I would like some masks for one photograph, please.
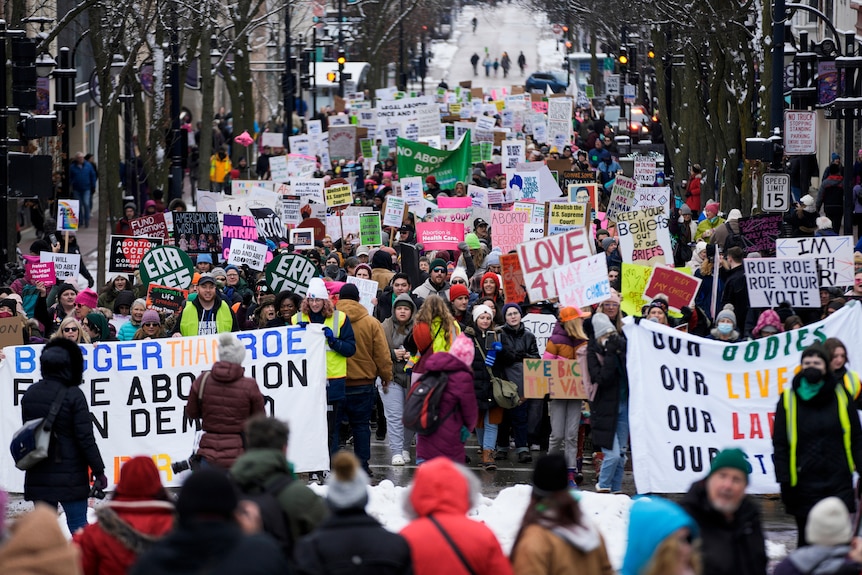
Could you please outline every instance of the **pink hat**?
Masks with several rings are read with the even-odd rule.
[[[473,341],[468,337],[461,333],[454,341],[451,346],[449,353],[467,366],[470,367],[473,361],[475,348]]]
[[[707,203],[704,209],[705,211],[708,210],[713,211],[717,214],[720,209],[720,204],[713,200],[708,202]]]
[[[621,300],[620,294],[614,288],[610,288],[610,296],[605,300],[601,303],[608,302],[613,303],[620,304]]]
[[[84,288],[77,296],[75,300],[75,305],[79,304],[93,309],[97,308],[98,297],[95,291],[89,288]]]

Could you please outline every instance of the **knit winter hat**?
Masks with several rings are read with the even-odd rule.
[[[476,234],[471,232],[465,235],[464,241],[466,242],[468,246],[471,250],[476,249],[481,249],[481,244]]]
[[[441,258],[436,258],[430,262],[430,269],[432,270],[439,267],[442,268],[446,269],[447,267],[447,261]]]
[[[487,271],[482,277],[482,286],[487,279],[492,279],[495,283],[498,289],[500,288],[500,280],[499,275],[493,272]]]
[[[192,473],[182,486],[177,500],[176,507],[180,523],[190,523],[200,516],[219,516],[226,520],[231,520],[238,503],[238,497],[226,474],[220,471],[206,470],[200,470]]]
[[[688,205],[684,204],[679,208],[679,214],[682,215],[692,215],[692,211],[690,207]]]
[[[196,264],[197,263],[206,263],[213,264],[212,256],[208,253],[202,253],[197,256]]]
[[[775,333],[783,331],[783,324],[780,317],[776,311],[771,309],[767,309],[762,312],[758,318],[756,325],[752,332],[755,336],[760,335],[763,330],[769,328],[773,328]]]
[[[714,200],[710,200],[712,201],[707,202],[705,206],[704,211],[710,211],[716,214],[719,212],[720,208],[720,204]]]
[[[310,279],[305,298],[309,299],[329,299],[329,295],[323,280],[317,277]]]
[[[86,288],[76,295],[75,304],[79,304],[93,309],[97,308],[98,296],[95,291],[89,288]]]
[[[730,210],[728,214],[727,219],[729,221],[739,220],[742,216],[742,214],[740,210],[735,208]]]
[[[62,283],[59,287],[57,293],[57,297],[62,296],[63,293],[70,290],[74,291],[77,294],[79,290],[76,286],[70,283]]]
[[[144,312],[141,322],[142,324],[151,323],[161,323],[161,319],[157,311],[153,309],[149,309]]]
[[[156,498],[165,492],[161,482],[159,471],[151,457],[147,456],[137,456],[124,463],[120,469],[120,477],[114,493],[113,499],[123,499],[127,500]]]
[[[593,314],[591,321],[594,333],[594,337],[598,339],[609,333],[616,332],[616,329],[607,315],[601,312]]]
[[[98,312],[91,312],[85,316],[92,330],[94,327],[99,333],[99,339],[104,341],[106,339],[110,337],[109,324],[107,318],[102,314]]]
[[[449,353],[468,367],[472,365],[475,349],[473,342],[470,338],[463,334],[459,334],[453,342],[450,348]]]
[[[363,269],[367,270],[367,271],[370,277],[371,276],[373,271],[371,266],[367,264],[359,263],[356,267],[354,271],[354,275],[356,274],[358,270]]]
[[[820,501],[810,511],[805,528],[806,538],[811,545],[831,546],[844,545],[848,544],[853,537],[848,510],[843,501],[837,497],[831,496]]]
[[[358,287],[354,284],[347,283],[342,286],[339,292],[339,300],[350,300],[358,302],[360,298]]]
[[[621,297],[619,293],[614,288],[610,288],[610,296],[601,303],[607,302],[619,304],[621,303]]]
[[[496,248],[486,256],[484,260],[484,264],[486,267],[494,265],[500,265],[500,258],[501,252]]]
[[[470,293],[466,286],[462,284],[455,284],[450,286],[449,290],[449,294],[450,302],[454,302],[456,298],[463,297],[469,297]]]
[[[803,206],[803,210],[810,213],[813,213],[817,211],[815,198],[809,194],[807,194],[801,197],[800,202]]]
[[[802,352],[801,359],[804,359],[805,357],[816,356],[821,358],[825,363],[828,369],[830,362],[830,358],[824,347],[818,342],[810,345]]]
[[[521,307],[516,303],[512,302],[511,302],[509,303],[508,303],[503,306],[502,313],[502,314],[504,318],[506,314],[508,310],[508,309],[513,308],[517,309],[518,313],[523,316],[523,312]]]
[[[359,462],[355,455],[346,451],[340,451],[332,457],[332,473],[327,481],[328,486],[327,499],[329,506],[335,510],[364,509],[368,501],[368,477],[364,470],[360,467]]]
[[[114,301],[113,307],[113,311],[118,314],[119,308],[123,306],[131,306],[135,299],[133,292],[129,290],[123,290],[118,293]]]
[[[735,329],[736,325],[736,316],[734,312],[734,306],[731,304],[726,304],[721,311],[717,314],[715,323],[717,324],[720,320],[725,319],[732,321]]]
[[[708,476],[723,468],[730,468],[737,469],[743,472],[746,477],[746,481],[748,481],[748,477],[752,471],[752,467],[748,460],[744,451],[738,448],[728,448],[718,453],[712,461],[710,468],[710,472]]]
[[[472,317],[475,324],[476,320],[483,314],[488,314],[493,320],[494,316],[494,313],[489,306],[482,304],[473,307],[472,312]]]
[[[548,454],[539,458],[534,468],[532,477],[533,493],[541,497],[545,497],[554,493],[568,489],[567,466],[565,458],[562,454]]]
[[[215,278],[217,278],[222,277],[222,278],[226,277],[226,271],[221,267],[214,267],[211,272],[211,275]]]
[[[218,336],[218,356],[220,361],[241,365],[245,359],[246,353],[246,346],[232,333],[223,333]]]
[[[465,283],[469,281],[466,272],[464,268],[457,267],[452,273],[450,277],[450,281],[454,280],[454,279],[458,278],[462,279]]]
[[[616,243],[615,239],[611,237],[606,237],[601,241],[602,249],[606,251],[612,244]]]

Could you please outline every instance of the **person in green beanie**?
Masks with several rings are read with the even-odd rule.
[[[765,548],[765,539],[761,524],[759,507],[752,498],[745,494],[752,468],[745,452],[737,448],[729,448],[720,452],[713,458],[708,475],[703,479],[694,483],[680,502],[681,507],[694,519],[700,529],[702,541],[701,551],[702,555],[703,575],[766,575],[768,560]]]
[[[856,410],[842,383],[830,370],[829,354],[821,344],[814,343],[802,352],[800,371],[794,376],[791,387],[784,390],[776,407],[773,438],[775,474],[787,512],[795,517],[798,529],[798,547],[806,546],[805,527],[809,512],[820,500],[833,495],[841,499],[852,514],[857,508],[853,486],[853,473],[858,462],[862,461],[862,430]]]
[[[104,315],[98,312],[90,312],[82,321],[82,326],[87,332],[90,338],[91,343],[110,341],[116,341],[116,338],[111,335],[108,320]]]

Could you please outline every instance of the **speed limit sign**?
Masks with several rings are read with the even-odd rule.
[[[789,209],[790,183],[790,176],[787,174],[764,174],[762,182],[762,200],[763,204],[762,209],[766,212],[784,212]]]

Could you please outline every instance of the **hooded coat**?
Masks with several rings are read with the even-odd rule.
[[[17,519],[10,529],[11,537],[0,546],[0,571],[5,575],[28,575],[36,573],[43,575],[76,575],[81,574],[78,549],[68,543],[58,523],[56,511],[45,505],[37,505],[35,509]]]
[[[444,420],[435,432],[429,435],[417,435],[416,458],[425,461],[438,457],[445,457],[458,463],[465,462],[466,454],[461,435],[462,426],[472,433],[478,420],[478,409],[476,397],[473,387],[473,370],[449,352],[437,352],[427,357],[424,366],[425,372],[439,371],[448,374],[448,383],[440,400],[440,412]]]
[[[567,575],[573,573],[583,573],[593,575],[611,575],[615,573],[609,559],[603,538],[595,527],[589,524],[576,526],[560,526],[550,529],[537,524],[531,524],[524,529],[512,553],[513,572],[520,574]]]
[[[242,453],[244,449],[243,427],[246,420],[253,415],[264,414],[264,400],[257,383],[254,379],[244,376],[244,368],[239,364],[217,360],[205,381],[203,397],[199,399],[200,388],[207,371],[193,382],[184,413],[191,419],[201,418],[204,433],[200,441],[197,454],[212,464],[225,469],[229,468]]]
[[[50,341],[43,350],[41,357],[42,380],[30,386],[21,398],[22,420],[27,421],[47,416],[54,400],[62,388],[66,388],[66,393],[53,425],[53,438],[50,444],[47,458],[26,471],[24,493],[26,500],[52,502],[87,500],[90,489],[89,481],[90,471],[98,477],[104,473],[105,466],[95,440],[89,408],[83,392],[80,388],[83,374],[83,358],[75,343],[62,338]]]
[[[646,498],[636,500],[631,507],[630,520],[628,528],[628,541],[620,575],[640,575],[653,557],[658,546],[667,538],[676,531],[682,528],[688,528],[692,535],[696,536],[698,532],[697,524],[681,507],[674,503],[660,498]]]
[[[817,545],[811,545],[795,550],[775,567],[773,575],[858,575],[862,570],[862,565],[852,561],[847,557],[850,551],[850,545],[827,546]]]
[[[443,573],[450,575],[459,575],[467,573],[457,554],[434,524],[427,518],[432,515],[455,543],[476,575],[509,575],[513,573],[512,568],[505,556],[495,535],[485,524],[474,521],[466,516],[472,505],[471,487],[467,479],[454,463],[444,458],[438,458],[423,464],[417,469],[408,500],[416,518],[400,532],[409,544],[416,575],[435,575]]]
[[[359,302],[352,300],[342,299],[336,304],[336,308],[346,314],[352,327],[356,343],[356,353],[347,358],[347,386],[373,384],[378,376],[384,381],[392,381],[392,361],[385,334],[379,321],[373,318]]]

